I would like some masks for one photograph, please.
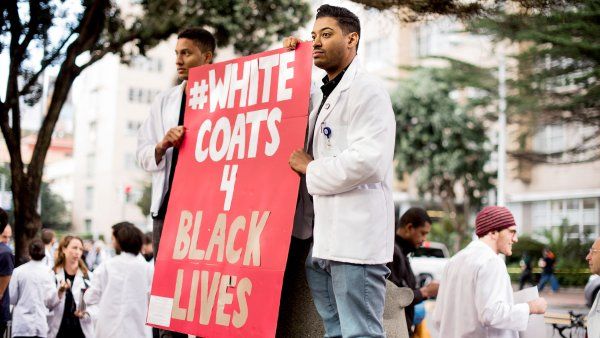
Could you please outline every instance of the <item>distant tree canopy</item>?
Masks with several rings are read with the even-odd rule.
[[[398,164],[397,168],[400,178],[405,174],[416,173],[417,186],[421,194],[439,198],[443,209],[450,217],[454,230],[457,234],[455,241],[455,252],[460,247],[460,243],[468,236],[468,225],[465,217],[459,218],[458,213],[469,216],[472,208],[476,208],[480,205],[488,190],[492,188],[493,173],[485,166],[489,161],[492,148],[488,140],[482,118],[474,114],[476,106],[485,107],[485,102],[478,103],[472,102],[460,104],[451,96],[454,91],[466,87],[471,79],[456,77],[457,71],[451,67],[439,69],[420,68],[413,71],[410,78],[402,81],[393,99],[393,105],[396,116],[397,127],[395,155]],[[457,67],[468,67],[465,63],[450,63]],[[462,210],[457,209],[458,204],[462,205]]]
[[[47,183],[42,183],[41,200],[41,221],[44,227],[61,230],[68,230],[71,224],[66,202],[61,196],[52,191]]]
[[[0,100],[0,128],[10,155],[11,187],[14,205],[16,256],[24,256],[29,240],[35,236],[40,227],[40,217],[36,210],[42,185],[42,174],[45,160],[55,126],[73,82],[82,71],[110,53],[120,55],[123,61],[129,61],[132,55],[142,54],[186,26],[203,26],[214,32],[219,46],[225,46],[231,43],[237,51],[246,54],[265,49],[273,42],[290,34],[307,21],[310,15],[309,4],[294,0],[186,0],[146,0],[138,1],[82,0],[78,3],[71,1],[43,0],[34,1],[16,0],[2,0],[0,4],[0,53],[9,52],[10,62],[6,79],[6,93]],[[58,72],[44,118],[37,134],[37,140],[29,163],[21,156],[21,112],[23,104],[32,104],[38,100],[42,94],[40,76],[51,66],[56,67]]]
[[[497,40],[508,40],[519,44],[519,52],[514,56],[518,62],[516,72],[517,76],[509,81],[508,113],[510,121],[525,127],[522,131],[524,137],[531,137],[539,125],[566,124],[585,126],[585,133],[577,136],[576,143],[562,150],[550,153],[539,153],[534,151],[524,142],[522,148],[512,153],[515,157],[537,162],[563,163],[593,161],[600,159],[600,55],[600,0],[572,1],[568,8],[552,9],[531,12],[519,11],[512,13],[498,12],[486,18],[469,21],[469,29],[474,32],[493,36]]]
[[[367,7],[382,10],[391,10],[396,11],[401,20],[408,22],[417,21],[426,17],[434,15],[454,16],[463,19],[488,15],[508,6],[518,7],[525,12],[530,12],[549,9],[550,8],[562,8],[578,1],[560,0],[503,0],[497,1],[477,0],[473,1],[453,0],[437,0],[433,1],[415,0],[352,0],[353,2],[361,4]]]

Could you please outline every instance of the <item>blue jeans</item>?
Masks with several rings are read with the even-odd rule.
[[[359,337],[385,337],[383,325],[383,315],[386,289],[385,280],[390,271],[385,264],[368,265],[347,263],[318,259],[312,259],[312,249],[306,260],[306,275],[316,308],[324,323],[325,331],[325,337],[342,337],[346,338]]]
[[[559,283],[555,275],[553,274],[542,274],[539,282],[538,287],[539,291],[542,291],[547,283],[550,282],[553,292],[557,292],[559,288]]]

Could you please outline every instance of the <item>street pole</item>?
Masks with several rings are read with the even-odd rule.
[[[505,206],[505,194],[506,144],[506,126],[507,122],[506,115],[506,64],[504,46],[500,45],[499,48],[499,63],[498,72],[499,90],[498,113],[498,154],[497,187],[497,206]]]

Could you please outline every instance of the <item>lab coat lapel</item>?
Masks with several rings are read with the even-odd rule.
[[[179,86],[179,90],[171,92],[169,99],[167,101],[170,107],[164,111],[168,113],[163,114],[163,122],[164,126],[178,125],[180,108],[181,106],[181,101],[184,90],[186,89],[187,81],[183,81]],[[169,130],[168,129],[163,128],[165,132]]]
[[[346,71],[340,82],[333,91],[324,104],[316,122],[314,126],[318,126],[324,121],[326,120],[329,115],[334,109],[337,104],[340,100],[341,93],[348,89],[352,83],[355,77],[358,70],[358,66],[359,62],[356,56]],[[316,130],[312,132],[318,132]],[[314,129],[319,129],[318,127]]]

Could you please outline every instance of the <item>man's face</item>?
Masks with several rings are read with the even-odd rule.
[[[517,226],[512,226],[502,230],[498,232],[497,244],[498,252],[503,254],[506,256],[512,256],[512,245],[518,241],[517,232]]]
[[[329,17],[321,17],[316,20],[311,34],[313,42],[313,59],[316,66],[329,72],[337,70],[345,66],[344,62],[355,49],[358,36],[356,33],[344,34],[336,19]]]
[[[10,225],[7,225],[4,230],[0,235],[0,242],[7,244],[9,243],[12,237],[12,229]]]
[[[600,239],[597,239],[593,244],[587,256],[586,257],[587,262],[588,260],[589,267],[592,273],[597,275],[600,274]]]
[[[425,222],[423,226],[418,227],[414,227],[412,223],[407,224],[405,227],[407,235],[403,236],[401,235],[404,239],[409,241],[417,248],[423,245],[423,242],[425,242],[427,237],[431,230],[431,223]],[[400,230],[399,228],[398,235],[399,235]]]
[[[184,38],[178,38],[175,51],[176,55],[176,63],[178,78],[181,80],[188,80],[189,69],[202,65],[209,64],[212,60],[213,55],[211,51],[204,52],[200,49],[199,45],[190,39]]]

